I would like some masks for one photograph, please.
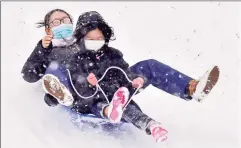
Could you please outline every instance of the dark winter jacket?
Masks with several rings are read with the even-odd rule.
[[[106,46],[96,52],[96,51],[87,50],[83,50],[74,55],[64,64],[70,72],[73,84],[75,88],[79,94],[86,97],[94,94],[96,90],[96,87],[89,84],[87,80],[87,76],[91,73],[94,73],[98,80],[100,79],[109,67],[114,66],[121,68],[125,71],[130,80],[132,80],[138,77],[143,77],[133,73],[129,71],[129,64],[123,59],[123,55],[119,50]],[[132,86],[132,84],[127,80],[125,76],[121,71],[116,69],[113,69],[107,72],[103,80],[99,82],[100,86],[105,93],[110,102],[115,92],[121,87],[127,87],[132,95],[135,90]],[[72,109],[76,110],[77,112],[84,113],[90,113],[93,106],[98,102],[106,102],[105,97],[100,90],[95,96],[87,100],[80,97],[74,92],[73,93],[75,100],[74,105]]]
[[[21,73],[23,73],[23,79],[28,82],[31,83],[36,82],[42,78],[42,77],[45,73],[46,69],[50,63],[50,62],[55,61],[56,61],[59,63],[63,62],[64,61],[70,56],[74,54],[78,49],[79,48],[75,45],[73,45],[66,47],[53,47],[52,44],[47,48],[42,47],[42,41],[40,40],[34,50],[29,57],[25,63],[22,69]]]

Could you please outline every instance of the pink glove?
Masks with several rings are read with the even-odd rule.
[[[88,81],[91,85],[96,86],[98,82],[99,81],[95,78],[97,77],[92,73],[91,72],[87,78]]]
[[[138,88],[140,86],[141,88],[144,84],[144,79],[140,77],[137,78],[132,81],[132,85],[134,88]]]

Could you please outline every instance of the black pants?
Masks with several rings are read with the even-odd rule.
[[[123,120],[134,125],[135,126],[139,129],[145,131],[149,134],[150,134],[147,128],[148,123],[153,120],[153,119],[148,116],[149,115],[144,114],[138,105],[133,101],[131,101],[127,106],[124,111],[122,116],[122,120]],[[102,102],[98,102],[92,109],[92,113],[97,116],[99,117],[106,118],[103,114],[104,110],[105,107],[108,106],[108,103]]]

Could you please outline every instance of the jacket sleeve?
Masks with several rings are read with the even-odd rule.
[[[147,82],[147,78],[142,75],[137,74],[131,71],[130,72],[129,65],[125,60],[124,61],[123,55],[119,50],[112,48],[111,47],[112,53],[112,58],[114,58],[113,62],[113,66],[116,66],[122,68],[126,73],[130,80],[134,80],[134,79],[139,77],[143,78],[145,84]]]
[[[23,67],[21,72],[23,75],[23,79],[28,82],[31,83],[37,82],[43,75],[44,74],[49,63],[47,56],[51,53],[52,49],[52,44],[47,48],[42,47],[42,41],[40,40],[34,50],[29,57],[25,63]]]
[[[57,106],[59,104],[57,100],[58,99],[56,99],[52,96],[48,94],[45,94],[44,99],[45,102],[48,106],[53,107]]]

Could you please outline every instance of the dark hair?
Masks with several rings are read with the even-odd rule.
[[[115,40],[114,33],[114,32],[113,28],[109,26],[105,23],[104,22],[100,22],[98,23],[93,23],[88,25],[84,27],[80,30],[76,30],[74,34],[74,35],[77,40],[78,41],[82,39],[89,31],[97,29],[97,28],[100,29],[100,30],[103,34],[105,38],[105,42],[107,42],[107,43],[111,40]]]
[[[88,11],[90,12],[86,12],[79,16],[79,17],[74,34],[74,35],[77,40],[77,42],[81,40],[88,32],[97,28],[100,29],[103,34],[105,38],[105,42],[107,43],[111,40],[115,40],[114,33],[114,29],[108,25],[108,24],[98,12],[94,11]]]
[[[111,40],[112,41],[116,39],[114,35],[114,28],[109,26],[106,22],[100,22],[97,27],[98,28],[101,30],[105,38],[105,40],[107,43]]]
[[[37,28],[44,27],[49,27],[49,23],[51,15],[55,12],[57,11],[65,13],[70,19],[73,24],[73,20],[69,13],[68,13],[65,11],[61,9],[55,9],[53,10],[52,10],[45,15],[44,20],[45,21],[41,21],[35,24],[39,25],[37,27]]]

